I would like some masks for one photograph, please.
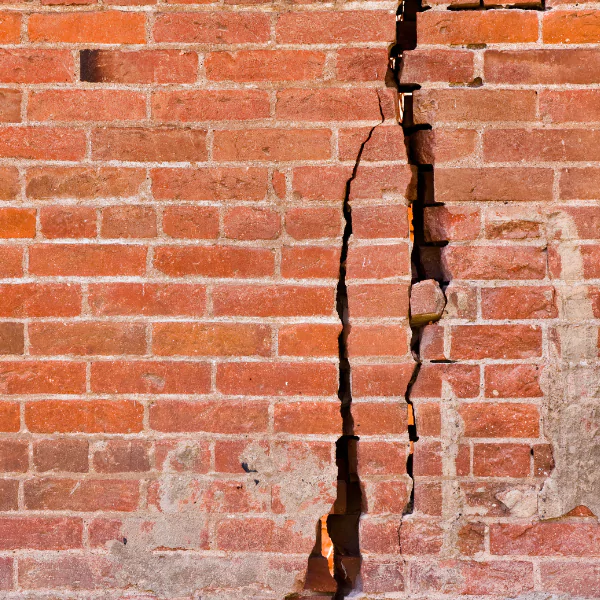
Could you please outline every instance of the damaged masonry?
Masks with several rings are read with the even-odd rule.
[[[344,597],[379,600],[577,600],[600,597],[600,359],[600,3],[559,0],[422,0],[362,2],[174,1],[10,3],[0,10],[0,558],[0,600],[340,600]]]

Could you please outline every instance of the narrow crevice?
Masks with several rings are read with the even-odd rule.
[[[352,394],[351,371],[348,348],[348,340],[351,330],[349,314],[348,293],[346,279],[349,244],[352,233],[352,210],[350,198],[352,184],[356,177],[364,149],[377,126],[372,127],[359,149],[352,173],[346,183],[343,207],[344,226],[340,256],[339,277],[336,292],[336,310],[342,326],[338,339],[339,376],[338,395],[342,420],[343,434],[336,443],[336,464],[338,468],[338,493],[333,512],[327,519],[328,530],[334,547],[334,578],[337,584],[337,589],[333,599],[342,600],[354,589],[360,566],[359,522],[362,509],[362,493],[357,464],[358,460],[357,451],[359,437],[355,435],[352,411]],[[381,123],[384,117],[380,102]]]
[[[328,536],[333,546],[333,556],[332,575],[335,582],[334,600],[342,600],[354,589],[360,568],[359,524],[363,501],[361,485],[357,466],[359,437],[355,435],[352,411],[352,393],[351,370],[348,348],[348,340],[351,329],[349,314],[348,292],[346,280],[349,244],[352,233],[352,211],[350,197],[352,184],[356,177],[364,149],[379,123],[370,129],[365,139],[360,146],[352,172],[346,183],[342,211],[344,222],[340,255],[338,283],[336,289],[336,310],[342,326],[338,339],[338,364],[339,368],[338,395],[342,420],[342,436],[336,441],[337,496],[331,513],[326,518]],[[317,573],[310,573],[310,565],[305,588],[324,592],[323,580],[328,579]],[[316,545],[311,556],[315,557],[321,553],[322,534],[318,527],[318,532]],[[385,119],[380,101],[379,106],[382,124]],[[322,561],[313,563],[324,565]],[[323,570],[323,566],[317,568]]]
[[[415,125],[413,118],[413,92],[420,89],[420,85],[416,82],[401,85],[399,74],[402,67],[403,53],[417,47],[417,30],[416,26],[417,14],[428,9],[422,6],[421,0],[404,0],[398,9],[397,45],[394,51],[396,81],[401,98],[402,114],[402,124],[409,163],[416,167],[417,193],[411,205],[411,219],[410,226],[412,246],[411,257],[412,277],[410,295],[415,284],[430,279],[436,279],[443,290],[449,284],[444,279],[440,251],[448,242],[428,242],[425,233],[425,207],[444,206],[434,200],[434,168],[431,152],[423,152],[419,146],[422,142],[421,135],[431,135],[431,124]],[[415,324],[412,319],[413,315],[409,313],[412,334],[410,347],[415,364],[413,372],[406,389],[405,396],[408,412],[408,425],[409,451],[405,468],[413,484],[410,498],[403,515],[413,514],[414,509],[415,480],[413,470],[415,446],[419,439],[417,418],[412,398],[414,386],[417,382],[422,365],[420,346],[423,329],[427,324]],[[429,155],[429,160],[423,157]]]

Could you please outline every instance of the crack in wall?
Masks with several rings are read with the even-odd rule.
[[[415,445],[419,439],[415,407],[411,396],[422,366],[422,360],[420,350],[421,337],[424,329],[431,321],[416,320],[412,312],[412,297],[414,286],[418,283],[433,279],[444,287],[449,283],[443,280],[440,250],[448,242],[427,242],[425,234],[425,207],[443,206],[443,203],[436,203],[433,196],[433,186],[434,170],[432,153],[424,149],[420,146],[431,141],[422,137],[430,135],[432,129],[431,125],[413,125],[413,92],[421,87],[418,83],[401,84],[399,74],[402,68],[403,52],[415,49],[417,45],[417,13],[428,9],[422,5],[421,0],[403,0],[398,10],[397,44],[392,51],[394,63],[394,76],[400,96],[401,122],[404,132],[409,163],[417,167],[417,194],[409,209],[410,231],[412,245],[411,256],[412,279],[409,294],[409,316],[412,334],[410,347],[415,363],[414,369],[405,392],[405,399],[408,409],[408,422],[409,452],[406,465],[407,474],[413,482],[409,501],[404,511],[404,517],[414,512],[415,496],[414,461]]]

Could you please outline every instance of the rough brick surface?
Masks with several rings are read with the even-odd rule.
[[[335,566],[356,584],[356,597],[522,599],[600,597],[600,452],[598,442],[600,266],[600,9],[561,1],[426,1],[415,19],[416,45],[389,67],[390,47],[406,45],[411,23],[397,21],[398,1],[364,3],[153,0],[5,0],[0,18],[0,597],[14,600],[277,600],[291,596],[324,600],[336,590],[327,555],[327,531],[335,541]],[[340,409],[346,357],[351,371],[351,417]],[[403,94],[418,86],[402,118],[395,76]]]

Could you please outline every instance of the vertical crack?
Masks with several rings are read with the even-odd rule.
[[[342,436],[336,441],[337,495],[331,514],[326,516],[327,532],[317,529],[317,541],[311,557],[319,559],[324,556],[323,543],[326,533],[330,538],[325,542],[333,544],[333,556],[332,575],[335,582],[334,600],[341,600],[353,590],[360,570],[359,522],[362,509],[362,490],[357,466],[359,437],[355,435],[352,411],[352,381],[348,347],[348,340],[351,329],[349,314],[348,291],[346,280],[349,245],[353,230],[352,225],[352,209],[350,199],[352,184],[356,178],[364,149],[370,140],[376,127],[385,120],[380,98],[379,101],[381,122],[371,128],[360,146],[351,175],[346,182],[342,211],[344,223],[340,255],[338,283],[336,289],[336,310],[342,326],[338,339],[338,366],[339,370],[338,391],[342,421]],[[325,591],[327,578],[323,571],[325,564],[321,559],[312,570],[309,562],[305,588]]]

